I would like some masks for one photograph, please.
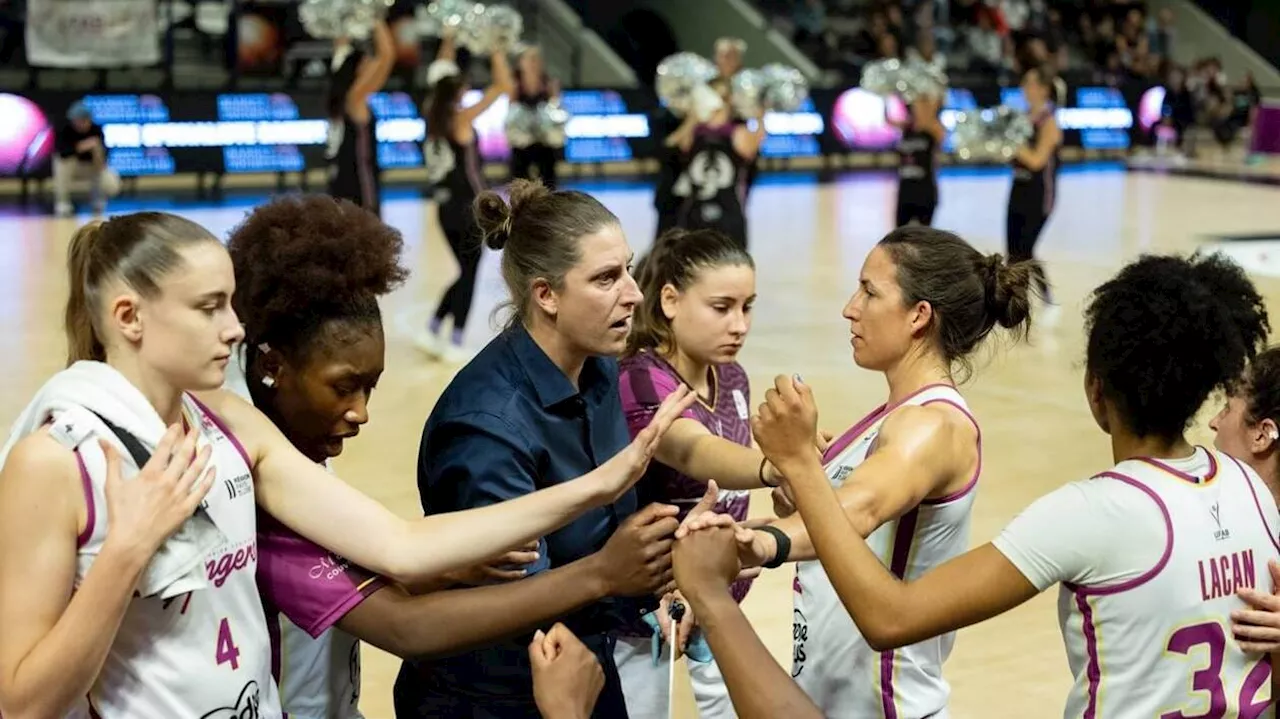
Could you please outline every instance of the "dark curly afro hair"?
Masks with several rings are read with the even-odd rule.
[[[1117,276],[1097,288],[1085,313],[1088,337],[1086,362],[1089,374],[1101,382],[1104,395],[1116,404],[1118,411],[1135,435],[1173,439],[1182,434],[1198,410],[1215,390],[1233,391],[1270,330],[1264,301],[1241,268],[1223,256],[1216,255],[1185,257],[1145,256],[1123,268]]]
[[[263,342],[300,362],[327,337],[334,324],[369,323],[382,326],[377,299],[400,285],[409,273],[399,263],[404,241],[400,233],[371,213],[346,200],[337,200],[326,195],[282,196],[256,208],[230,234],[228,245],[237,282],[232,305],[245,326],[245,344],[251,353]]]

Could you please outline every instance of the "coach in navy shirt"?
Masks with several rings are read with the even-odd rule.
[[[502,502],[591,472],[631,444],[618,390],[616,357],[624,349],[633,311],[642,297],[628,270],[632,255],[616,218],[594,198],[578,192],[549,192],[536,183],[517,182],[512,187],[510,208],[494,193],[484,193],[477,202],[477,217],[490,247],[503,250],[503,269],[515,315],[511,324],[460,371],[440,398],[425,426],[419,457],[418,483],[425,512],[441,513]],[[404,663],[395,687],[397,716],[503,719],[540,716],[533,696],[527,636],[442,659],[420,659]],[[598,657],[607,678],[593,717],[624,719],[628,716],[613,659],[614,635],[622,625],[656,600],[604,599],[561,619]],[[638,509],[635,490],[628,490],[612,504],[590,510],[539,542],[537,563],[525,567],[530,574],[566,564],[598,551],[627,517]]]

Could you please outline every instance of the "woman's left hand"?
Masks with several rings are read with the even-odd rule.
[[[474,586],[488,583],[494,580],[507,581],[525,578],[527,571],[522,568],[539,560],[539,540],[533,540],[524,546],[494,558],[483,564],[443,575],[445,579],[454,583]]]
[[[1271,593],[1248,589],[1237,590],[1237,595],[1253,609],[1234,610],[1231,614],[1233,635],[1243,651],[1251,653],[1267,653],[1280,651],[1280,597],[1276,593],[1280,588],[1280,564],[1271,559],[1268,564],[1273,582],[1273,589]]]
[[[672,645],[672,638],[670,634],[671,624],[670,609],[673,601],[678,601],[684,605],[684,614],[676,626],[675,651],[674,660],[683,655],[692,631],[696,624],[692,608],[688,601],[677,591],[663,595],[656,615],[663,642]]]

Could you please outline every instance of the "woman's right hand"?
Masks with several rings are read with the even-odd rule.
[[[196,452],[198,432],[193,430],[184,437],[177,426],[171,426],[163,436],[150,459],[133,479],[125,480],[121,477],[121,459],[115,447],[104,440],[99,440],[106,459],[105,492],[108,510],[109,528],[106,543],[126,551],[138,553],[149,558],[198,508],[210,490],[216,477],[216,466],[208,466],[211,455],[211,446],[207,445]]]
[[[686,385],[682,385],[664,399],[647,426],[640,432],[628,446],[587,475],[596,479],[600,484],[605,503],[612,503],[634,485],[644,474],[662,439],[675,421],[692,405],[696,398]]]

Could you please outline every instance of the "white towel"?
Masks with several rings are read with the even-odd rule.
[[[115,369],[102,362],[80,361],[49,379],[15,421],[7,441],[0,453],[0,468],[18,441],[53,420],[57,420],[52,435],[70,449],[80,448],[81,457],[93,477],[105,477],[105,456],[95,440],[102,438],[113,444],[121,458],[122,479],[129,480],[139,471],[127,449],[111,429],[104,424],[95,412],[136,437],[150,451],[154,451],[167,428],[156,410],[139,390]],[[142,597],[158,596],[165,599],[208,587],[203,557],[228,540],[203,506],[163,544],[145,568],[137,589]],[[106,507],[99,507],[102,516],[106,518]]]

